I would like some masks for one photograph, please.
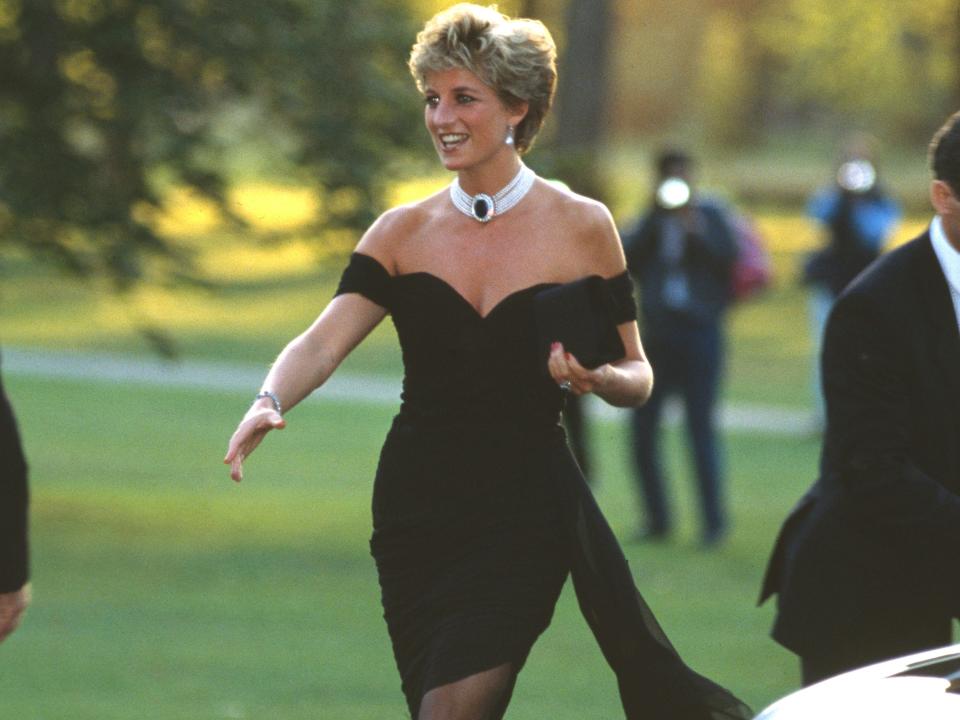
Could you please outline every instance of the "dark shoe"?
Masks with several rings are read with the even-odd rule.
[[[662,543],[668,540],[670,536],[670,531],[665,529],[658,529],[654,530],[648,529],[644,529],[636,532],[631,540],[636,543]]]
[[[716,549],[724,543],[727,535],[727,530],[724,528],[716,528],[705,531],[701,539],[701,549],[706,550]]]

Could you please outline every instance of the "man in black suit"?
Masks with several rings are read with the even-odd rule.
[[[804,685],[883,659],[950,644],[953,620],[960,616],[960,437],[960,116],[957,112],[935,135],[930,147],[932,204],[937,214],[927,232],[876,261],[843,291],[829,317],[821,361],[827,416],[819,478],[782,527],[764,581],[761,602],[774,592],[779,595],[773,638],[800,656]]]
[[[30,587],[28,581],[27,518],[28,493],[27,484],[27,468],[14,415],[0,379],[0,642],[16,629],[30,600]]]

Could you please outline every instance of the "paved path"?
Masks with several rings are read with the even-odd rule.
[[[56,352],[4,347],[2,351],[2,365],[4,374],[52,378],[80,379],[111,383],[115,382],[160,387],[194,388],[235,393],[251,393],[259,387],[267,368],[256,364],[189,359],[172,362],[152,357],[102,353]],[[809,415],[803,411],[772,406],[737,404],[722,407],[720,413],[721,424],[728,430],[741,430],[782,435],[804,434],[809,431]],[[349,374],[340,371],[311,397],[318,399],[332,399],[398,406],[401,388],[400,377]],[[590,398],[588,412],[599,419],[627,420],[627,411],[611,407],[595,398]],[[667,407],[667,422],[676,423],[681,419],[681,409],[675,405]]]

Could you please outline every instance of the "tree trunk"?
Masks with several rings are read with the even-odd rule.
[[[518,3],[516,17],[529,18],[535,18],[543,20],[543,3],[539,0],[523,0]]]
[[[606,127],[607,93],[606,78],[608,67],[612,11],[610,0],[570,0],[566,16],[566,48],[559,65],[559,79],[555,124],[553,173],[576,191],[602,200],[605,193],[596,162],[597,153],[603,142]]]
[[[561,65],[558,93],[558,124],[556,141],[560,147],[594,147],[603,131],[606,94],[605,78],[608,62],[610,11],[610,0],[571,0],[567,13],[567,46]]]
[[[770,128],[775,107],[776,95],[774,58],[769,50],[751,34],[751,28],[755,27],[772,5],[771,0],[755,0],[736,7],[739,22],[744,29],[746,72],[751,79],[749,95],[744,99],[747,107],[743,115],[743,129],[737,140],[742,145],[757,144]]]

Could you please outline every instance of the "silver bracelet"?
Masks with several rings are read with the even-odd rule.
[[[282,415],[282,406],[277,396],[274,392],[267,390],[261,390],[255,397],[255,401],[266,397],[270,399],[276,412]]]

